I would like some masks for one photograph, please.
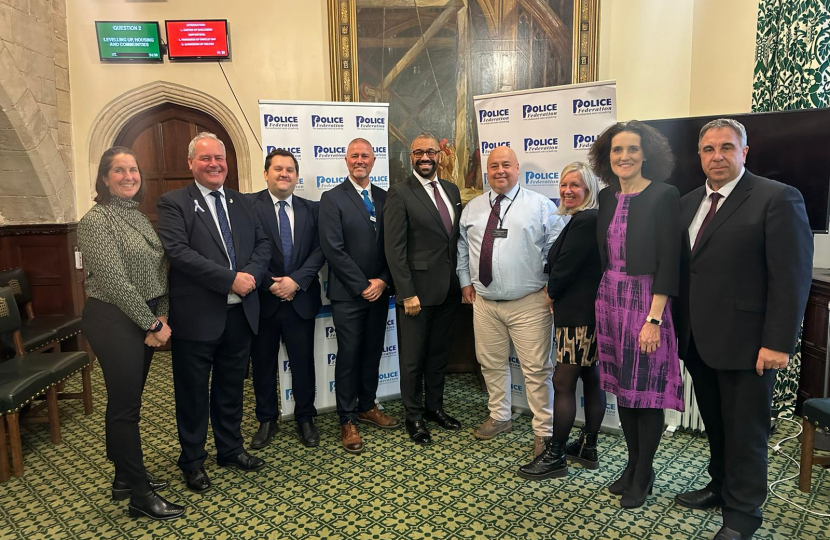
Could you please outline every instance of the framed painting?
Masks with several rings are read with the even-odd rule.
[[[599,0],[329,0],[329,25],[333,100],[339,101],[390,102],[389,141],[390,183],[404,179],[410,172],[408,155],[411,140],[422,132],[434,133],[441,145],[440,176],[459,185],[465,201],[482,191],[472,97],[476,95],[561,85],[596,80],[598,47]]]

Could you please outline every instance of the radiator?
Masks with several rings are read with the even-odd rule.
[[[705,432],[705,427],[699,412],[697,402],[694,393],[693,383],[691,376],[686,369],[685,363],[681,362],[681,373],[684,384],[684,390],[685,412],[681,413],[673,410],[667,410],[665,416],[666,430],[669,435],[679,428],[701,432]]]

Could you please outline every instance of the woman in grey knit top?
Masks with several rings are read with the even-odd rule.
[[[112,147],[103,154],[96,179],[96,204],[78,223],[78,239],[88,273],[85,284],[88,299],[83,312],[83,332],[100,362],[107,389],[106,435],[107,457],[115,464],[115,478],[112,485],[112,499],[117,500],[129,499],[129,512],[132,517],[146,516],[155,519],[169,519],[181,516],[185,508],[167,501],[154,492],[167,486],[167,482],[150,479],[144,467],[139,428],[141,398],[154,350],[168,341],[172,332],[168,324],[167,268],[161,243],[147,218],[137,209],[145,193],[135,155],[126,147]]]

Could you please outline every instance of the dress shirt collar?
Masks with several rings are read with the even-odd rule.
[[[438,179],[437,170],[436,172],[433,179],[432,180],[428,179],[425,178],[420,175],[414,170],[413,169],[413,174],[420,182],[424,187],[428,187],[426,186],[432,187],[431,184],[432,181],[437,181]]]
[[[268,190],[268,193],[271,199],[274,206],[277,206],[280,200],[281,200]],[[285,199],[284,199],[287,204],[287,206],[293,208],[293,193],[292,193]]]
[[[722,197],[724,199],[728,197],[737,185],[738,183],[744,175],[745,171],[745,167],[742,168],[738,176],[734,179],[725,184],[717,191]],[[708,178],[705,184],[706,192],[706,198],[708,199],[714,191],[710,186]]]
[[[206,201],[212,200],[212,196],[211,199],[207,199],[213,191],[219,191],[222,195],[223,199],[225,197],[224,186],[220,186],[217,190],[213,190],[205,186],[194,180],[194,182]]]
[[[504,195],[508,200],[513,201],[517,195],[519,191],[520,187],[518,181],[515,186],[509,191]],[[488,197],[491,204],[493,204],[497,195],[494,197],[495,192],[491,189],[488,194]]]
[[[371,180],[365,189],[362,187],[349,175],[348,179],[361,196],[362,196],[362,192],[364,189],[368,190],[370,198],[372,197],[372,187]]]

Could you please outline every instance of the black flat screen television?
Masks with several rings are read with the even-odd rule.
[[[828,233],[830,224],[830,108],[735,115],[728,115],[746,126],[749,150],[745,167],[755,174],[773,179],[797,188],[804,198],[809,221],[814,233]],[[706,122],[722,116],[683,118],[643,121],[664,134],[668,139],[676,159],[675,171],[666,182],[677,186],[682,196],[702,185],[705,180],[697,150],[699,131]]]

